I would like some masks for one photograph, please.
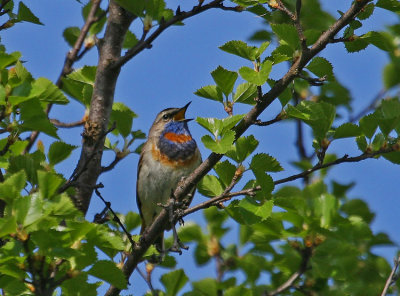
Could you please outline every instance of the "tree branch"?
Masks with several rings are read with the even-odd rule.
[[[381,294],[381,296],[385,296],[387,294],[388,290],[392,284],[393,285],[396,282],[399,276],[400,275],[396,273],[400,263],[400,256],[397,258],[395,258],[393,268],[386,282],[383,290]]]
[[[273,291],[269,293],[266,294],[269,296],[274,296],[279,294],[292,287],[297,279],[301,277],[306,271],[307,270],[309,261],[312,255],[312,248],[310,247],[305,247],[302,251],[301,249],[302,260],[299,269],[289,277],[289,279],[278,287],[278,288]]]
[[[288,72],[279,80],[275,84],[256,104],[245,116],[239,124],[234,129],[236,139],[242,135],[256,120],[261,113],[279,96],[314,56],[324,49],[332,38],[353,19],[370,0],[360,0],[354,2],[350,8],[327,30],[321,35],[313,46],[307,51],[302,53],[301,57],[294,62]],[[162,231],[164,231],[168,224],[168,212],[164,208],[152,224],[147,230],[128,257],[122,269],[128,279],[146,251]],[[182,182],[175,191],[174,195],[177,200],[182,200],[200,180],[204,176],[208,173],[223,156],[223,154],[211,153],[195,171]],[[106,293],[107,296],[118,295],[120,291],[117,287],[111,286]]]
[[[164,30],[173,25],[186,19],[203,12],[209,9],[216,8],[233,11],[240,12],[241,10],[234,7],[227,7],[222,4],[223,0],[215,0],[205,5],[198,4],[200,5],[195,6],[189,11],[181,11],[179,6],[175,15],[170,19],[166,21],[161,21],[157,29],[151,34],[146,38],[148,31],[144,31],[143,35],[137,44],[126,52],[125,55],[116,60],[113,65],[114,69],[118,69],[143,50],[147,48],[151,48],[153,42]]]
[[[350,122],[354,122],[358,121],[358,120],[369,112],[374,110],[376,107],[378,103],[386,93],[388,91],[384,89],[383,89],[379,91],[371,101],[370,104],[363,109],[357,114],[353,116],[352,115],[349,119]]]
[[[78,37],[72,49],[67,53],[62,70],[56,82],[56,86],[61,89],[62,85],[62,78],[68,74],[72,72],[72,65],[77,59],[79,52],[81,49],[86,36],[91,27],[99,19],[96,17],[96,13],[100,5],[101,0],[92,0],[92,5],[85,23],[82,28]],[[28,138],[28,144],[25,149],[24,154],[28,153],[32,147],[40,133],[39,131],[33,131]],[[49,114],[53,104],[48,104],[46,110],[46,114]]]
[[[50,121],[54,126],[64,128],[71,128],[81,126],[85,123],[85,120],[83,119],[80,120],[75,122],[69,123],[65,123],[60,121],[56,119],[50,119]]]

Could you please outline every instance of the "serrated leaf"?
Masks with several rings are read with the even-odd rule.
[[[335,131],[335,133],[333,137],[336,139],[341,138],[356,137],[360,135],[362,131],[361,131],[360,127],[352,123],[345,123],[338,127]]]
[[[207,135],[203,136],[201,139],[205,147],[211,150],[216,153],[223,154],[225,154],[231,147],[235,139],[235,132],[231,130],[228,130],[230,131],[225,132],[220,139],[214,140],[211,136]]]
[[[38,131],[46,133],[48,135],[57,139],[59,138],[57,134],[57,128],[52,124],[51,124],[38,99],[31,99],[31,100],[21,103],[20,106],[22,124],[20,126],[22,130]]]
[[[257,86],[253,84],[247,82],[245,83],[239,84],[233,96],[233,101],[235,102],[248,104],[253,105],[256,103],[254,99],[256,98],[257,94]]]
[[[376,6],[387,10],[395,12],[399,12],[400,10],[400,3],[396,0],[378,0],[376,4]]]
[[[114,122],[116,123],[116,127],[118,131],[124,138],[128,137],[131,131],[133,119],[134,118],[138,116],[128,107],[124,104],[120,102],[117,102],[113,104],[111,113],[110,118],[110,124],[111,126]]]
[[[21,57],[21,53],[19,52],[14,52],[10,54],[8,54],[4,52],[0,52],[0,69],[3,69],[17,62],[20,57]]]
[[[243,67],[239,69],[239,73],[242,77],[244,79],[249,82],[258,86],[260,86],[264,84],[267,80],[272,69],[272,62],[268,60],[265,60],[261,65],[260,71],[258,72],[248,67]]]
[[[256,58],[259,58],[264,52],[268,47],[270,43],[269,41],[264,41],[266,42],[263,42],[257,50],[256,54]]]
[[[0,237],[4,237],[12,233],[15,233],[17,228],[17,224],[16,217],[12,216],[8,217],[2,217],[2,219],[0,219]]]
[[[293,50],[296,50],[299,46],[299,38],[296,30],[294,26],[293,25],[285,24],[273,24],[272,23],[271,28],[276,35],[278,36],[280,44],[286,44],[290,46]]]
[[[189,280],[185,273],[183,269],[179,269],[170,272],[166,274],[162,275],[160,280],[161,282],[164,286],[166,290],[166,296],[174,296],[178,294],[178,293],[188,281]]]
[[[233,72],[226,69],[221,66],[218,66],[218,68],[214,70],[211,74],[215,82],[225,95],[227,96],[232,92],[233,88],[234,85],[237,79],[238,75],[236,72]]]
[[[39,18],[36,17],[32,12],[23,2],[19,2],[17,18],[21,21],[25,21],[30,22],[36,24],[42,25],[44,24],[40,22]]]
[[[78,27],[67,27],[63,32],[63,37],[70,47],[73,47],[80,34],[80,28]]]
[[[224,189],[220,181],[216,176],[212,175],[205,175],[200,181],[197,186],[198,191],[203,195],[209,197],[213,197],[218,196],[222,193]]]
[[[123,47],[124,49],[128,49],[134,47],[137,43],[139,41],[136,36],[135,34],[128,30],[125,36],[125,38],[123,43]]]
[[[259,143],[255,138],[253,135],[251,135],[247,137],[242,137],[238,138],[234,145],[226,154],[229,157],[239,163],[242,163],[257,147]]]
[[[400,75],[397,74],[400,73],[400,65],[398,65],[394,63],[390,63],[386,65],[383,70],[383,81],[386,89],[389,89],[395,86],[400,84]]]
[[[194,94],[195,94],[198,96],[209,99],[221,102],[223,102],[223,97],[221,89],[216,85],[207,85],[209,86],[205,86],[197,90]]]
[[[209,296],[214,296],[218,295],[217,292],[217,284],[215,279],[207,278],[204,279],[196,282],[192,282],[193,292],[198,293],[194,295]]]
[[[375,132],[378,126],[378,122],[374,114],[370,114],[363,117],[359,120],[359,125],[364,135],[371,139]]]
[[[134,1],[130,0],[116,0],[116,3],[128,11],[135,15],[139,17],[144,17],[145,1],[135,0]]]
[[[33,98],[37,97],[41,101],[42,101],[54,104],[67,104],[69,101],[65,96],[60,89],[49,80],[45,78],[41,77],[40,77],[32,83],[32,88],[30,92],[29,97]]]
[[[59,163],[69,157],[69,156],[73,150],[77,148],[77,146],[72,145],[59,141],[55,142],[53,142],[49,148],[48,155],[49,163],[52,165]]]
[[[270,200],[263,203],[259,204],[249,197],[246,197],[239,201],[236,200],[231,203],[226,209],[229,215],[241,224],[250,225],[261,222],[266,219],[271,215],[273,206],[273,202]]]
[[[52,197],[57,191],[57,190],[62,183],[63,183],[63,179],[59,176],[58,176],[53,173],[41,171],[38,171],[37,173],[39,189],[40,194],[43,199],[47,199]]]
[[[360,151],[365,152],[367,148],[368,144],[366,140],[365,136],[360,136],[356,138],[356,142],[358,147]]]
[[[278,161],[273,157],[265,153],[260,153],[255,155],[252,159],[250,166],[252,169],[261,170],[265,172],[278,172],[283,170],[283,169]]]
[[[336,107],[328,103],[322,102],[303,101],[295,107],[288,105],[286,112],[289,117],[296,118],[302,120],[312,128],[315,137],[319,142],[325,137],[331,126],[335,117],[336,113]]]
[[[321,57],[316,57],[312,59],[312,61],[305,67],[317,76],[321,78],[325,76],[328,80],[334,80],[333,67],[331,63],[327,60]]]
[[[127,282],[125,277],[122,271],[117,267],[115,263],[111,261],[101,260],[96,262],[88,272],[91,275],[100,279],[104,280],[114,286],[120,289],[126,289],[127,285]]]
[[[375,6],[374,3],[371,3],[367,4],[357,16],[358,19],[363,20],[367,19],[371,16],[374,11]]]
[[[229,41],[223,45],[219,47],[222,50],[227,52],[241,57],[251,61],[253,61],[258,57],[256,57],[258,49],[254,46],[250,46],[246,43],[242,41],[238,41],[234,40],[233,41]]]
[[[223,185],[226,187],[230,184],[235,174],[236,168],[236,167],[227,160],[225,160],[225,161],[217,163],[214,168],[214,169]]]

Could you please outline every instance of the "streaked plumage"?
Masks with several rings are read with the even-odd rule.
[[[177,186],[179,181],[184,177],[188,176],[201,162],[201,157],[195,141],[191,135],[187,124],[188,120],[184,118],[186,110],[189,104],[181,108],[169,108],[162,111],[158,114],[150,130],[148,139],[142,148],[138,167],[137,186],[137,203],[142,219],[142,226],[141,233],[143,233],[144,229],[151,224],[162,209],[158,204],[165,204]],[[163,234],[156,241],[156,245],[159,250],[163,250]]]

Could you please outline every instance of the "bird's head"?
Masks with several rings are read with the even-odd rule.
[[[169,130],[178,132],[179,130],[183,131],[187,130],[187,122],[193,119],[186,119],[185,116],[186,111],[191,102],[190,102],[181,108],[168,108],[161,111],[157,116],[151,128],[149,133],[149,137],[159,137],[164,131]]]

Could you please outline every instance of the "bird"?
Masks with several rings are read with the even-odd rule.
[[[167,108],[158,113],[150,129],[147,140],[142,147],[138,165],[136,189],[136,199],[142,221],[140,234],[143,234],[146,228],[151,225],[162,209],[162,205],[166,204],[181,180],[190,175],[201,164],[201,155],[196,143],[191,134],[188,127],[188,122],[192,120],[184,118],[186,111],[191,102],[180,108]],[[161,233],[156,239],[154,243],[157,250],[161,253],[165,251],[164,242],[164,233]],[[180,248],[174,225],[170,225],[174,232],[174,244],[172,250],[181,253]],[[186,206],[190,204],[195,189],[185,198]]]

